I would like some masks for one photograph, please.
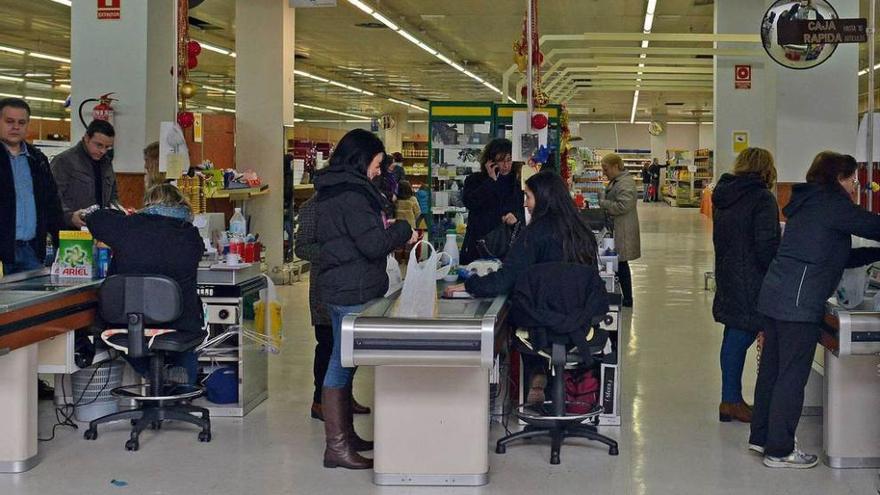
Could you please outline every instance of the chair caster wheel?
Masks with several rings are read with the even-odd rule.
[[[125,443],[125,447],[127,451],[137,451],[139,448],[139,441],[134,439],[130,439]]]
[[[609,455],[614,456],[620,455],[619,454],[619,452],[618,447],[610,447],[609,450]]]
[[[554,455],[551,455],[550,464],[553,465],[557,465],[561,463],[560,458],[558,454]]]
[[[506,446],[501,445],[497,445],[499,446],[496,446],[496,454],[505,454],[506,452]]]
[[[212,438],[211,432],[207,431],[201,431],[198,436],[198,440],[205,443],[210,442]]]
[[[96,440],[98,436],[98,433],[96,429],[88,428],[84,433],[83,437],[87,440]]]

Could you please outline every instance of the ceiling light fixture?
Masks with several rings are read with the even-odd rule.
[[[235,57],[235,53],[227,49],[210,44],[203,41],[198,41],[198,42],[202,48],[213,52],[228,56]]]
[[[394,103],[410,107],[414,109],[418,110],[422,112],[427,112],[428,110],[424,108],[398,99],[392,98],[389,97],[388,100]]]
[[[71,7],[73,5],[72,4],[71,0],[49,0],[52,1],[52,2],[67,6],[67,7]]]
[[[357,119],[367,119],[369,118],[361,115],[352,114],[320,107],[304,104],[294,102],[294,106],[329,113],[350,117]]]
[[[648,0],[643,27],[643,34],[650,34],[652,29],[654,16],[657,4],[657,0]],[[634,93],[632,109],[630,121],[635,123],[635,117],[637,109],[640,91],[637,88]],[[650,41],[646,39],[641,41],[641,48],[645,49],[649,48]],[[638,65],[639,70],[645,68],[645,62],[641,62]],[[648,54],[644,53],[640,55],[640,60],[645,60]],[[638,71],[638,76],[642,76],[644,71]],[[642,82],[641,77],[636,80],[637,84]]]
[[[46,54],[38,52],[30,51],[29,56],[42,59],[60,62],[65,63],[71,63],[71,59],[63,57]]]
[[[298,75],[336,86],[357,93],[369,96],[375,96],[375,93],[343,83],[318,76],[301,70],[294,70],[295,75]]]
[[[23,97],[23,95],[10,94],[4,93],[0,93],[0,97],[9,98],[17,98],[22,99]]]
[[[632,108],[631,113],[630,123],[635,123],[635,119],[637,111],[637,108],[640,90],[635,90],[634,95]]]
[[[16,48],[5,46],[0,45],[0,51],[1,51],[7,52],[19,55],[23,55],[26,53],[25,50],[23,50]]]
[[[868,68],[865,68],[858,72],[858,75],[861,76],[866,75],[868,72]],[[878,64],[874,66],[875,71],[876,70],[880,69],[880,64]]]
[[[0,80],[3,80],[17,82],[23,82],[24,80],[23,78],[19,77],[10,76],[0,75]]]
[[[225,89],[221,88],[207,85],[202,85],[201,87],[209,91],[220,92],[220,93],[231,94],[236,94],[235,90]]]
[[[502,95],[502,91],[494,85],[487,83],[481,78],[432,48],[411,34],[402,29],[377,11],[368,6],[359,0],[346,0],[351,4],[381,22],[390,29],[450,66],[469,77],[484,85],[488,88],[497,93]],[[515,102],[514,98],[508,97],[511,102]],[[652,0],[655,4],[657,0]]]
[[[54,99],[42,97],[30,96],[25,96],[24,99],[27,100],[42,102],[55,103],[64,104],[65,102],[64,100]]]

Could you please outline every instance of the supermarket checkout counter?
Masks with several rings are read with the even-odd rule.
[[[488,299],[439,299],[436,319],[399,318],[392,316],[400,291],[390,296],[373,302],[360,314],[347,316],[342,323],[342,365],[347,366],[375,366],[374,451],[374,482],[378,485],[453,485],[478,486],[488,483],[489,395],[489,372],[493,365],[495,334],[506,323],[506,295]]]
[[[39,463],[37,440],[37,385],[38,343],[89,325],[94,321],[97,309],[97,287],[101,281],[85,280],[61,281],[48,275],[48,268],[0,277],[0,404],[0,439],[0,473],[15,473],[27,471]]]
[[[822,365],[824,405],[823,460],[831,468],[880,468],[880,424],[877,420],[877,412],[880,408],[880,378],[877,366],[880,353],[880,312],[874,311],[872,299],[877,290],[869,289],[865,302],[855,309],[846,309],[838,305],[833,298],[827,304],[827,312],[820,340],[823,361]]]

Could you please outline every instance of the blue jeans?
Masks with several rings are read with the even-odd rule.
[[[342,321],[346,315],[353,313],[359,313],[363,310],[364,305],[343,306],[327,305],[330,311],[333,333],[333,347],[328,368],[324,378],[323,386],[329,388],[345,388],[351,385],[354,373],[357,368],[346,368],[342,366],[341,359],[341,329]]]
[[[642,186],[644,187],[643,196],[643,202],[648,202],[652,199],[649,197],[649,193],[650,183],[646,183]]]
[[[15,241],[15,262],[4,265],[4,274],[10,274],[43,268],[44,264],[39,258],[30,244],[20,241]]]
[[[720,355],[720,359],[722,375],[722,402],[733,403],[742,402],[742,376],[748,348],[755,342],[757,336],[756,332],[745,331],[725,326]]]

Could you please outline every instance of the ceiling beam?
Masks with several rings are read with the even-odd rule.
[[[642,92],[665,92],[712,93],[714,89],[710,86],[706,87],[684,87],[678,86],[666,87],[662,86],[652,87],[639,87],[635,85],[618,85],[606,87],[581,87],[577,88],[577,93],[586,92],[632,92],[638,89]]]
[[[761,43],[760,34],[727,34],[705,33],[642,33],[620,32],[618,33],[593,33],[550,35],[543,35],[540,39],[540,46],[552,42],[585,41],[615,41],[638,42],[644,41],[655,42],[668,42],[695,43],[701,42],[712,43]]]

